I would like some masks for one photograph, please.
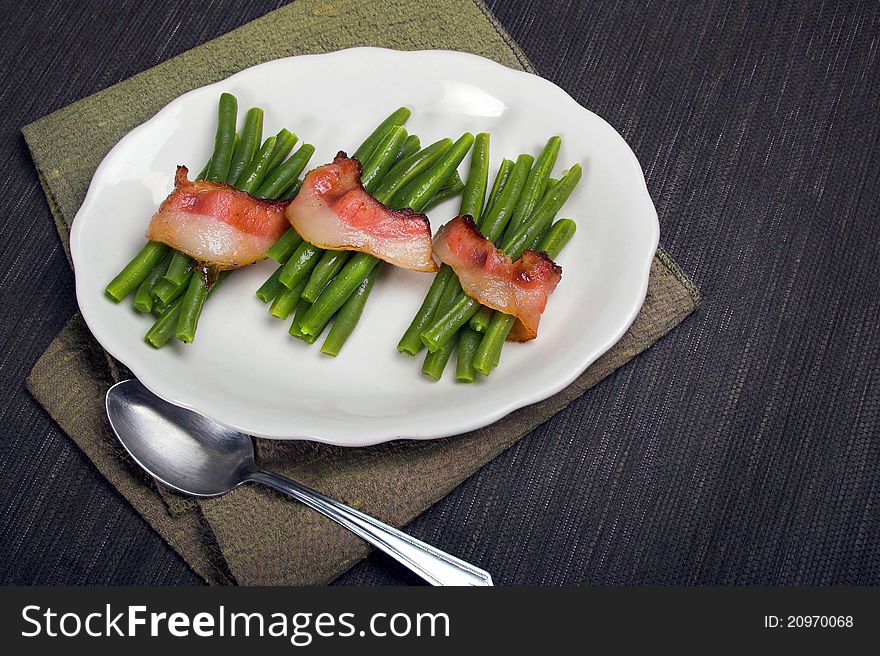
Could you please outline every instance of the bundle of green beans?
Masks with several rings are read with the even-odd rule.
[[[327,250],[318,248],[304,241],[300,242],[280,271],[279,280],[282,286],[272,301],[269,312],[278,319],[286,319],[295,308],[301,298],[312,303],[326,284],[342,267],[351,255],[350,251]],[[363,165],[361,180],[368,193],[373,190],[397,158],[409,136],[401,126],[394,125],[389,129],[372,154]]]
[[[488,376],[493,368],[498,366],[502,349],[506,339],[516,320],[513,316],[497,311],[493,311],[485,330],[471,357],[471,362],[474,369],[484,375]],[[572,219],[563,218],[553,224],[543,237],[537,240],[531,247],[535,250],[542,251],[555,260],[563,248],[573,236],[576,230],[576,224]],[[466,329],[473,330],[469,325]],[[479,336],[477,331],[472,331]]]
[[[488,184],[489,152],[490,134],[482,132],[476,136],[467,179],[458,214],[471,216],[478,227],[483,231],[490,229],[488,225],[496,222],[490,217],[481,228],[486,193]],[[444,311],[461,289],[457,278],[448,265],[443,264],[435,277],[426,299],[430,305],[434,304],[433,299],[437,299],[436,306],[432,315]],[[428,353],[423,364],[422,373],[435,380],[439,380],[455,346],[455,340],[450,340],[444,347],[432,353]]]
[[[163,347],[173,335],[183,342],[193,341],[204,302],[230,272],[215,274],[186,255],[157,242],[149,242],[106,287],[106,294],[117,303],[135,291],[134,306],[138,312],[155,314],[157,320],[145,336],[145,341],[156,348]],[[300,187],[299,177],[315,150],[311,144],[304,144],[291,155],[298,138],[286,128],[262,141],[263,111],[259,108],[252,108],[247,112],[241,132],[236,132],[237,118],[237,99],[232,95],[224,92],[219,99],[217,128],[212,156],[196,178],[214,182],[223,182],[259,198],[268,199],[292,197]]]
[[[408,162],[405,158],[392,168],[374,195],[377,199],[395,209],[409,207],[417,211],[423,211],[459,194],[465,188],[455,169],[465,155],[473,140],[472,135],[466,134],[454,143],[449,138],[439,141],[417,154]],[[371,290],[381,268],[381,262],[375,262],[375,266],[356,285],[353,292],[349,291],[351,284],[343,281],[325,299],[331,309],[324,311],[330,314],[335,304],[342,302],[334,317],[331,329],[321,349],[322,353],[336,356],[358,322]],[[291,333],[297,335],[301,330],[302,321],[306,318],[308,308],[304,307],[302,320],[291,328]],[[305,341],[314,341],[320,333],[320,329],[311,335],[303,334]],[[356,281],[359,274],[356,268],[349,276]],[[431,153],[427,151],[432,147],[436,149]],[[364,262],[369,266],[369,260],[364,258]],[[319,301],[323,291],[314,301]]]
[[[554,218],[581,178],[581,166],[576,164],[558,180],[550,178],[561,144],[559,137],[551,137],[536,161],[528,154],[520,155],[516,161],[503,160],[483,210],[488,173],[488,135],[480,135],[472,160],[459,214],[470,214],[485,237],[516,261],[527,248],[545,250],[552,259],[574,234],[575,223],[567,218],[553,224]],[[424,300],[398,345],[398,351],[415,356],[424,345],[429,348],[421,371],[427,376],[438,381],[456,344],[458,348],[456,379],[460,382],[473,382],[477,371],[486,375],[499,363],[502,345],[514,323],[514,318],[481,306],[478,302],[465,295],[452,269],[444,264],[436,276]]]
[[[293,314],[289,333],[309,344],[315,342],[332,319],[333,325],[321,349],[323,353],[336,357],[358,322],[380,268],[378,259],[365,253],[321,249],[292,236],[291,230],[268,255],[282,264],[256,293],[263,302],[271,302],[270,315],[283,319]],[[418,212],[460,194],[465,187],[456,170],[473,143],[474,137],[467,133],[454,143],[449,139],[442,139],[422,149],[417,137],[407,134],[403,127],[410,111],[401,107],[383,121],[353,154],[363,163],[362,184],[377,200],[394,209],[410,208]]]
[[[373,269],[379,265],[379,259],[366,253],[356,252],[337,275],[326,286],[312,305],[304,312],[299,328],[305,336],[315,337],[319,336],[333,316],[366,281]],[[472,146],[475,138],[469,133],[465,133],[444,152],[430,168],[419,176],[406,189],[400,199],[393,202],[377,194],[376,198],[382,202],[390,201],[393,208],[409,207],[416,212],[421,212],[452,177],[456,169]]]

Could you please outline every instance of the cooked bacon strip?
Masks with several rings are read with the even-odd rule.
[[[317,167],[305,176],[301,190],[285,211],[287,218],[303,239],[321,248],[360,251],[371,254],[396,266],[419,271],[436,271],[437,267],[432,257],[430,224],[426,216],[407,209],[396,211],[388,208],[367,193],[361,183],[361,163],[340,151],[332,163]]]
[[[515,262],[482,236],[470,216],[459,216],[440,228],[434,239],[434,253],[443,262],[451,266],[458,276],[465,293],[482,304],[516,317],[516,322],[508,337],[511,341],[527,341],[536,338],[541,315],[546,307],[547,299],[561,279],[562,269],[549,259],[545,253],[528,250]]]
[[[175,180],[175,188],[163,202],[151,221],[146,233],[149,240],[167,244],[218,271],[243,267],[265,258],[267,251],[289,228],[283,212],[290,201],[268,201],[255,198],[224,183],[188,180],[188,168],[178,165]]]

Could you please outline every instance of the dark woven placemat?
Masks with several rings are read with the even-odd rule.
[[[443,0],[426,4],[407,0],[385,3],[336,2],[331,5],[304,0],[280,9],[233,32],[27,126],[24,131],[63,241],[96,164],[120,136],[182,92],[270,58],[364,44],[400,48],[442,47],[472,51],[513,67],[529,70],[528,61],[480,4],[464,0]],[[159,489],[121,455],[103,416],[103,395],[108,385],[123,374],[109,361],[79,319],[73,319],[37,363],[27,383],[32,393],[105,475],[166,540],[209,582],[255,584],[324,582],[332,578],[368,553],[364,544],[329,521],[270,492],[244,487],[222,498],[196,502]],[[698,292],[662,249],[654,260],[647,300],[636,322],[620,342],[566,390],[548,400],[516,412],[496,424],[465,435],[431,442],[401,442],[361,449],[344,449],[309,443],[256,441],[262,463],[398,525],[406,523],[515,441],[670,330],[699,304]]]

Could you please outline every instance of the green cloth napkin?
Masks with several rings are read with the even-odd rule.
[[[374,4],[351,0],[301,0],[26,126],[23,130],[65,249],[70,225],[98,163],[119,138],[182,93],[269,59],[367,45],[404,49],[441,48],[474,52],[516,69],[533,70],[524,55],[479,0],[392,0]],[[123,455],[105,419],[103,400],[108,385],[130,374],[101,349],[78,316],[73,318],[34,366],[27,383],[32,394],[129,502],[207,582],[217,584],[312,584],[330,581],[369,553],[366,544],[322,516],[267,489],[244,486],[223,497],[202,500],[180,496],[154,481]],[[406,524],[509,446],[673,328],[699,305],[699,291],[661,248],[653,261],[647,299],[633,326],[616,345],[566,389],[543,402],[522,409],[483,429],[440,440],[420,442],[399,441],[372,447],[348,449],[308,442],[255,441],[259,463],[398,526]]]

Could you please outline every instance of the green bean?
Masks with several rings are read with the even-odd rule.
[[[186,343],[191,343],[194,339],[198,321],[210,288],[207,269],[200,267],[194,270],[187,289],[183,297],[176,332],[177,339]]]
[[[204,180],[206,175],[207,175],[208,169],[211,163],[210,157],[203,168],[195,178],[197,180]],[[240,139],[239,133],[236,133],[233,142],[233,152],[237,147],[239,143]]]
[[[422,331],[435,315],[448,282],[456,276],[450,266],[444,264],[434,278],[428,292],[406,331],[397,345],[398,352],[415,356],[423,346],[419,336]],[[488,174],[489,134],[481,133],[475,138],[467,184],[471,188],[462,195],[461,212],[472,216],[475,221],[480,221]],[[510,164],[509,169],[514,164],[509,160],[504,160]],[[499,178],[504,168],[504,164],[499,172]],[[498,187],[498,177],[496,182],[494,187]]]
[[[301,340],[310,345],[316,342],[319,337],[321,333],[315,335],[307,335],[303,334],[300,338]]]
[[[487,189],[488,179],[490,134],[486,133],[478,133],[475,138],[467,180],[462,195],[460,213],[470,215],[478,225],[481,219]]]
[[[133,300],[133,305],[136,311],[143,313],[148,313],[152,311],[153,305],[152,289],[162,277],[167,266],[168,256],[154,266],[138,287]]]
[[[312,304],[306,300],[301,298],[294,309],[292,321],[288,332],[292,336],[298,339],[308,342],[306,337],[301,330],[301,322],[304,315],[307,310]]]
[[[398,352],[416,356],[423,346],[419,336],[421,332],[434,316],[440,303],[442,297],[449,280],[455,276],[454,271],[447,265],[443,265],[435,276],[429,289],[425,296],[421,305],[407,330],[402,337],[397,346]]]
[[[555,222],[536,244],[531,245],[532,250],[545,253],[552,260],[556,260],[563,249],[573,237],[577,228],[576,222],[571,219],[563,218]]]
[[[504,158],[497,173],[486,203],[484,215],[497,201],[513,167],[514,163],[512,160]]]
[[[395,164],[374,191],[373,196],[385,205],[389,205],[393,197],[398,191],[424,172],[435,163],[452,144],[452,139],[444,138],[430,145],[413,155],[402,159]]]
[[[163,279],[160,279],[151,292],[151,294],[155,301],[160,304],[167,304],[165,298],[171,295],[176,290],[179,285]]]
[[[581,165],[576,164],[564,174],[558,185],[546,194],[533,213],[531,218],[514,234],[502,241],[501,250],[514,260],[518,259],[527,246],[533,243],[538,236],[544,233],[579,181],[582,173]],[[479,302],[461,293],[449,310],[442,316],[434,320],[433,324],[420,334],[422,342],[431,350],[436,350],[455,334],[461,326],[475,314],[480,306]]]
[[[279,196],[279,199],[286,200],[294,198],[298,193],[302,185],[302,179],[294,179],[290,186]]]
[[[312,268],[306,288],[308,292],[304,298],[312,304],[327,284],[343,267],[351,255],[351,251],[343,251],[316,249],[310,257],[317,258],[317,264]]]
[[[322,353],[333,356],[337,356],[348,338],[356,326],[361,316],[372,288],[378,276],[379,267],[374,267],[370,273],[361,283],[336,314],[330,331],[321,348]]]
[[[368,194],[377,183],[383,179],[395,162],[407,137],[407,132],[403,127],[395,126],[390,129],[376,147],[373,154],[362,167],[361,182]]]
[[[505,340],[516,321],[514,316],[496,311],[473,356],[473,367],[482,374],[489,375],[492,369],[498,365]],[[537,249],[544,252],[552,259],[556,259],[563,248],[573,236],[576,230],[576,225],[574,221],[564,218],[554,223],[538,245]]]
[[[220,97],[218,107],[218,121],[213,154],[204,179],[209,181],[216,182],[224,181],[229,171],[232,158],[236,131],[237,99],[229,93],[223,93]]]
[[[325,250],[323,254],[312,272],[308,282],[302,292],[301,296],[311,303],[315,301],[322,290],[331,279],[340,271],[351,255],[351,251]]]
[[[463,190],[464,186],[464,182],[458,172],[454,171],[452,175],[445,181],[443,185],[434,195],[424,207],[422,211],[427,211],[430,207],[438,204],[444,200],[448,199],[450,191],[457,188],[459,195]]]
[[[276,144],[276,138],[273,135],[265,140],[259,151],[252,160],[243,168],[234,184],[236,188],[247,193],[251,193],[260,186],[265,176],[268,169],[268,165]]]
[[[404,143],[399,155],[398,161],[410,157],[421,149],[420,138],[416,135],[410,134]]]
[[[553,136],[548,141],[535,163],[528,176],[515,209],[508,225],[508,230],[514,231],[527,221],[538,204],[544,196],[546,192],[550,175],[557,159],[561,144],[561,137]]]
[[[327,285],[313,305],[307,310],[302,323],[302,332],[307,335],[318,335],[333,315],[345,302],[378,263],[378,259],[365,253],[357,252],[347,263],[336,277]],[[435,165],[418,178],[419,183],[407,198],[407,206],[418,213],[452,175],[473,144],[475,138],[469,133],[464,133],[443,155]]]
[[[296,231],[290,228],[274,246],[270,249],[268,255],[281,264],[285,264],[303,241]],[[265,303],[271,302],[278,296],[288,290],[279,280],[283,267],[278,267],[256,292],[258,298]]]
[[[400,206],[410,208],[416,212],[421,212],[434,195],[441,189],[448,179],[452,177],[461,161],[467,154],[474,142],[474,136],[469,133],[465,133],[445,151],[436,163],[415,179],[415,183],[402,200]]]
[[[493,313],[493,309],[486,306],[481,306],[468,321],[468,324],[471,329],[482,334],[487,329],[488,325],[492,318]]]
[[[299,247],[303,240],[293,228],[289,228],[284,234],[267,252],[267,256],[281,264],[283,264],[289,260],[291,254]]]
[[[165,311],[146,334],[144,339],[149,344],[155,348],[160,348],[166,344],[175,334],[176,328],[178,324],[184,299],[180,297],[168,305]],[[209,295],[216,291],[228,275],[229,271],[219,273],[210,291]]]
[[[248,110],[240,136],[239,141],[234,150],[226,178],[227,184],[238,186],[236,181],[245,169],[253,160],[261,142],[264,115],[262,109],[255,107]]]
[[[472,383],[475,379],[475,370],[473,364],[474,356],[483,336],[467,326],[463,326],[459,332],[456,373],[456,381],[464,383]]]
[[[502,236],[506,227],[512,216],[535,158],[527,154],[522,154],[517,159],[508,178],[505,183],[497,200],[488,210],[482,219],[479,226],[484,237],[495,244]]]
[[[345,302],[377,264],[379,260],[373,256],[362,252],[356,252],[332,281],[326,286],[317,299],[306,312],[303,318],[301,329],[304,335],[317,335],[322,331],[333,315]]]
[[[179,298],[167,307],[150,329],[146,334],[144,338],[146,342],[154,348],[158,349],[165,345],[175,333],[176,327],[179,320],[181,304],[183,299]]]
[[[457,333],[460,328],[466,323],[481,306],[479,302],[462,293],[458,296],[453,304],[445,313],[434,319],[433,324],[421,332],[420,339],[429,351],[437,350]]]
[[[232,147],[232,152],[234,153],[240,143],[241,133],[237,132],[236,132],[234,136]]]
[[[372,133],[367,137],[355,151],[352,157],[363,163],[366,159],[370,157],[377,146],[391,128],[403,125],[411,115],[411,111],[405,107],[400,107],[392,113],[376,127]]]
[[[524,250],[530,246],[539,236],[545,232],[582,177],[582,167],[578,164],[574,164],[563,176],[558,184],[546,194],[534,211],[528,221],[511,235],[505,235],[500,248],[514,260],[518,259]]]
[[[432,198],[429,203],[425,206],[424,210],[428,211],[448,200],[461,194],[466,186],[456,174],[457,179],[453,179],[447,182]]]
[[[292,151],[298,140],[298,136],[283,127],[275,136],[275,147],[269,160],[266,167],[267,171],[267,175],[271,174],[278,166],[280,166]]]
[[[414,189],[419,180],[413,179],[406,185],[400,186],[394,196],[385,204],[389,207],[398,208],[402,208],[406,207],[404,203],[405,198],[409,197]]]
[[[440,379],[456,343],[455,340],[450,339],[442,346],[438,349],[432,352],[428,352],[424,361],[422,369],[423,374],[435,380]],[[448,284],[442,296],[438,309],[443,310],[450,306],[454,301],[458,292],[457,285]]]
[[[289,290],[281,283],[279,279],[282,270],[279,266],[275,271],[261,286],[256,293],[258,298],[265,303],[271,302],[280,294]]]
[[[290,290],[297,285],[301,279],[305,281],[319,261],[321,249],[307,242],[302,241],[288,260],[283,266],[279,279],[282,284]]]
[[[292,336],[308,344],[313,344],[321,334],[313,335],[307,335],[302,332],[301,326],[304,315],[311,306],[309,302],[302,298],[294,311],[294,316],[288,332]]]
[[[154,299],[152,311],[155,317],[159,318],[159,317],[163,316],[168,309],[169,305],[164,304]]]
[[[158,303],[166,305],[185,292],[192,274],[192,267],[189,267],[183,279],[179,285],[166,280],[159,281],[152,291],[152,295]]]
[[[491,371],[500,361],[500,355],[505,341],[516,321],[516,317],[499,312],[495,312],[486,330],[482,335],[482,339],[473,357],[473,366],[476,371],[484,375],[489,375]]]
[[[176,285],[182,284],[187,274],[189,269],[192,265],[192,260],[187,254],[174,250],[166,271],[163,276],[164,279]]]
[[[437,195],[453,187],[460,187],[460,193],[463,192],[465,184],[457,170],[455,170],[440,189],[431,200],[433,203],[437,197]]]
[[[410,197],[420,183],[419,176],[410,176],[409,183],[404,185],[396,185],[397,189],[396,193],[386,201],[383,201],[387,206],[397,208],[408,207],[407,203]],[[447,198],[450,191],[454,191],[454,187],[459,186],[459,191],[463,184],[456,171],[453,176],[444,183],[435,193],[422,209],[422,211],[426,211],[432,206],[438,204]],[[430,167],[422,166],[423,173],[427,172]]]
[[[281,293],[275,297],[270,307],[270,315],[282,320],[287,318],[294,309],[300,298],[302,292],[306,284],[306,280],[302,280],[292,289],[286,289]]]
[[[436,381],[440,379],[456,344],[456,340],[451,339],[445,344],[435,351],[427,353],[421,370],[422,374]]]
[[[253,193],[254,196],[261,198],[278,198],[302,172],[315,151],[315,146],[306,143],[302,145],[289,159],[279,166],[269,175],[265,179]]]
[[[137,255],[133,258],[129,262],[106,287],[105,292],[114,302],[120,302],[138,287],[160,260],[164,257],[168,250],[168,245],[156,242],[147,242]]]

